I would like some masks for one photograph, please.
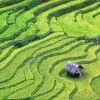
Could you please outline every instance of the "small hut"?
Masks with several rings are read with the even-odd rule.
[[[82,69],[84,69],[81,65],[72,63],[73,62],[68,62],[65,68],[65,70],[68,74],[69,75],[74,77],[78,77],[78,76],[82,77]]]

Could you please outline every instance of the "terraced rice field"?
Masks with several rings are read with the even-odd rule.
[[[96,39],[97,36],[100,35],[100,0],[42,0],[0,0],[0,100],[100,100],[100,45]],[[67,63],[69,61],[80,64],[84,66],[83,75],[83,79],[77,78],[69,77],[64,70]],[[89,43],[86,39],[90,39]]]

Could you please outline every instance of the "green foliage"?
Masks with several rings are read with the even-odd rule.
[[[0,3],[0,8],[4,8],[3,7],[11,5],[24,1],[25,0],[2,0]]]
[[[38,0],[39,4],[40,3],[48,2],[50,0]]]
[[[97,76],[100,76],[100,69],[99,65],[100,61],[100,44],[99,46],[100,35],[97,33],[100,33],[100,24],[99,7],[100,5],[99,0],[2,0],[0,3],[0,7],[2,7],[0,10],[0,100],[6,99],[7,100],[32,100],[52,100],[50,99],[59,100],[93,100],[100,99],[100,95],[99,82],[100,78]],[[66,74],[64,69],[67,61],[71,61],[71,62],[80,64],[84,67],[83,74],[83,79],[70,77]]]
[[[96,40],[100,40],[100,35],[97,35]]]

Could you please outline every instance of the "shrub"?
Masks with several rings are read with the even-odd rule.
[[[23,1],[25,0],[4,0],[0,2],[0,8],[4,7],[15,4],[16,3],[18,3]]]

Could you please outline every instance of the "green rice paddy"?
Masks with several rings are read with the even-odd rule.
[[[0,0],[0,100],[100,100],[100,48],[99,39],[97,39],[97,36],[100,36],[100,0]],[[69,77],[64,69],[68,61],[72,61],[71,62],[80,64],[84,67],[83,74],[83,78],[77,78]]]

